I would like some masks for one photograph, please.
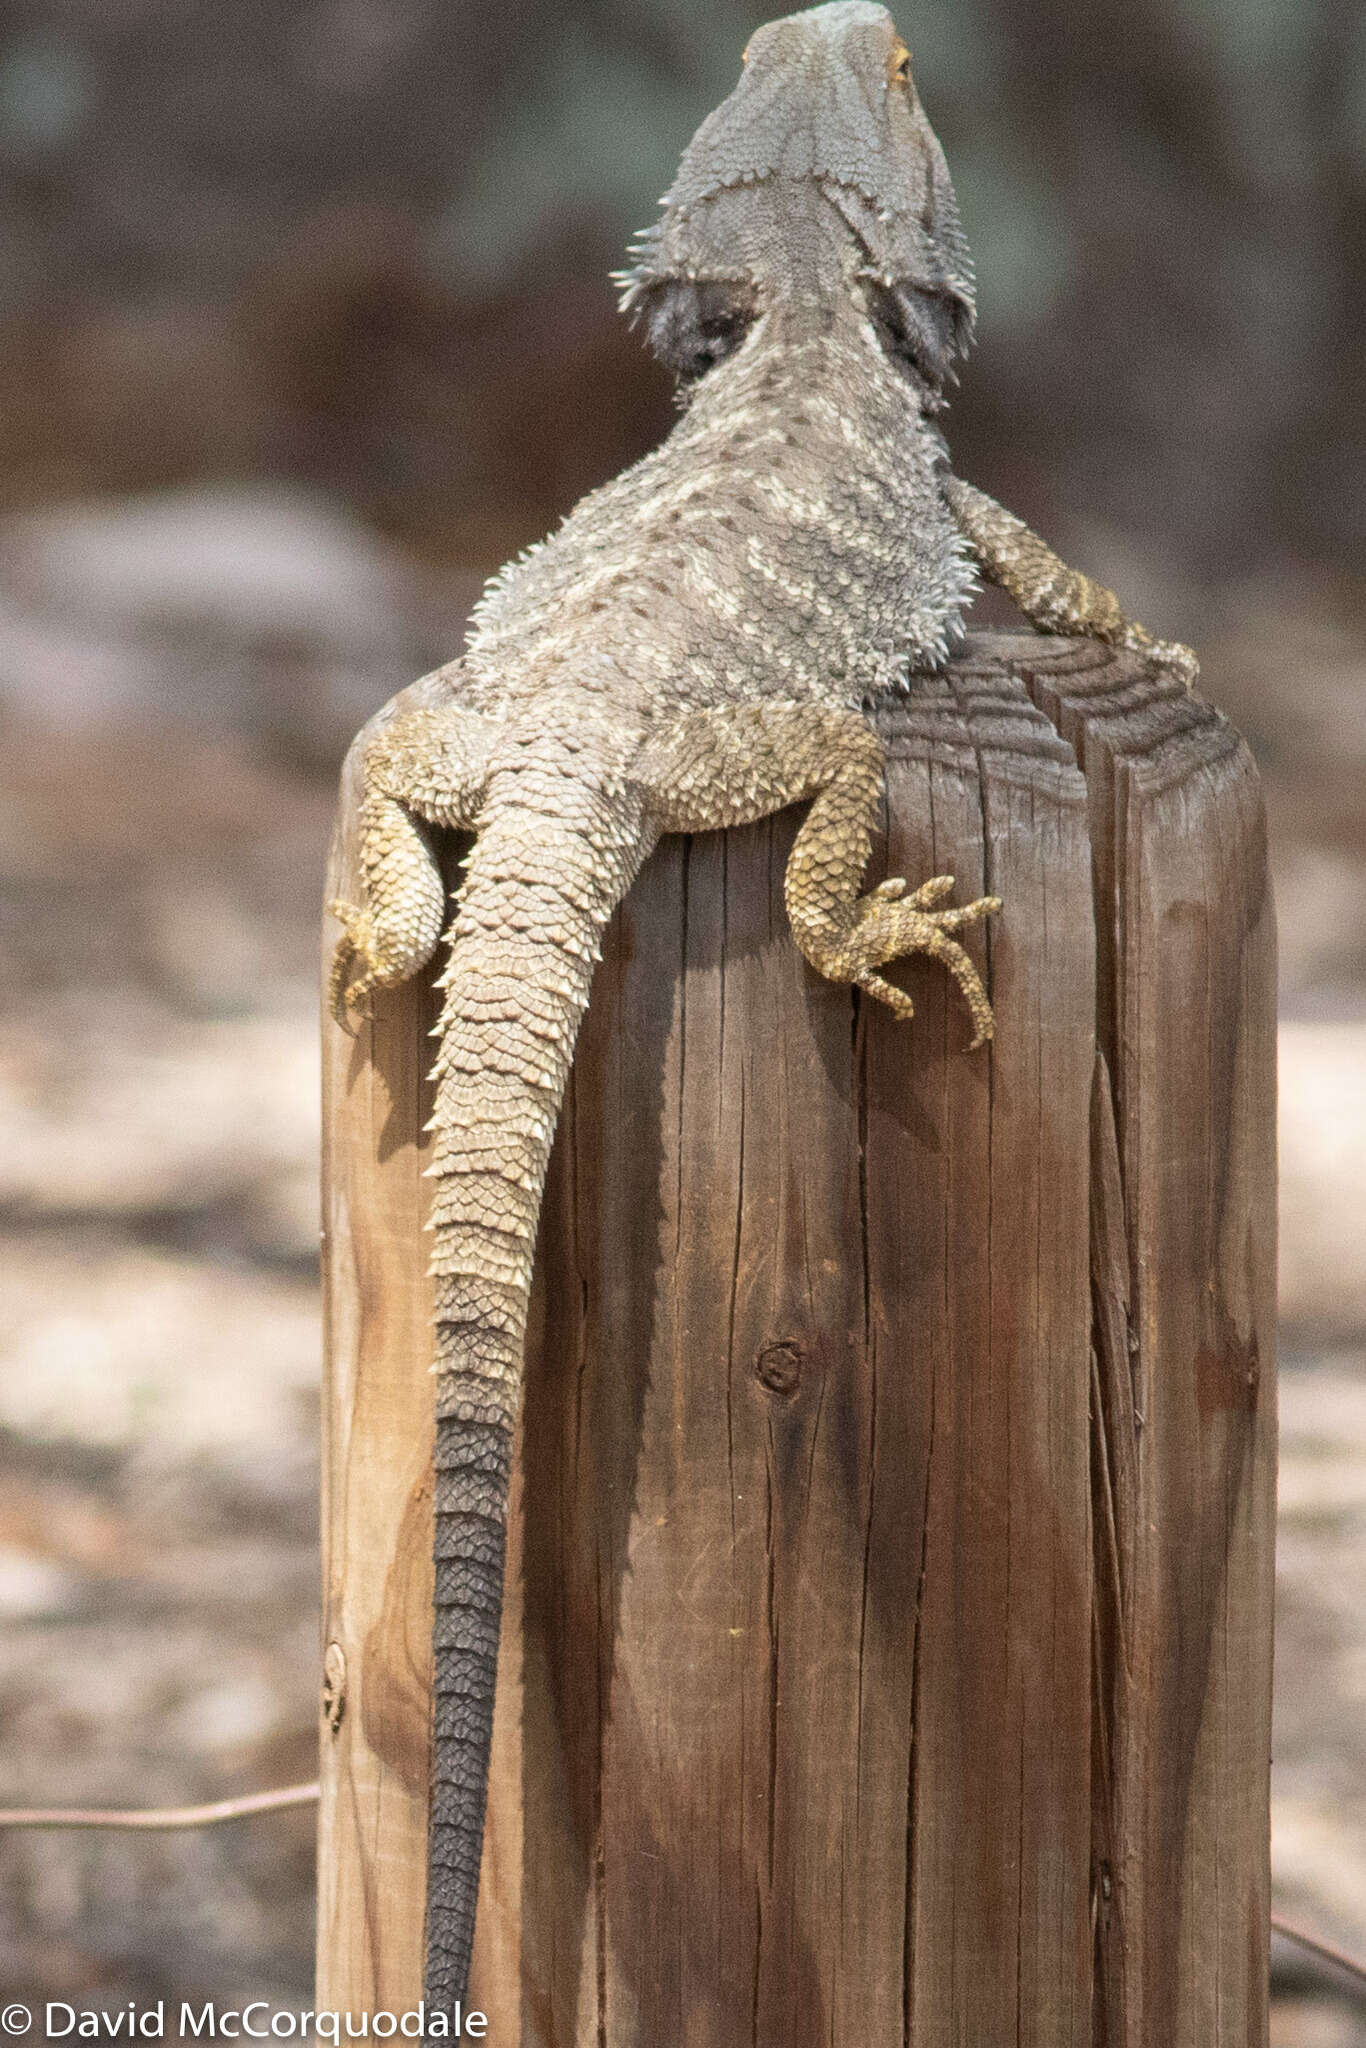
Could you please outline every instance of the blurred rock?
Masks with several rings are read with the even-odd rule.
[[[6,1545],[0,1547],[0,1620],[7,1624],[19,1621],[38,1620],[52,1621],[68,1615],[74,1603],[74,1583],[70,1575],[48,1560]]]
[[[1277,909],[1281,1014],[1293,1019],[1361,1014],[1366,1007],[1366,847],[1356,852],[1283,829],[1273,840],[1271,854]],[[1313,830],[1314,813],[1303,816],[1303,826]]]
[[[1366,1332],[1366,1030],[1366,1020],[1335,1023],[1284,1020],[1280,1032],[1280,1163],[1281,1219],[1280,1290],[1282,1319],[1295,1331]]]
[[[1366,2019],[1349,2005],[1334,1998],[1317,1998],[1307,1993],[1273,2002],[1270,2048],[1366,2048]]]
[[[8,519],[0,528],[0,700],[56,726],[170,718],[222,731],[262,736],[309,765],[335,766],[354,732],[388,695],[450,653],[456,602],[438,605],[411,564],[336,503],[302,488],[254,484],[187,487],[137,499],[66,505]]]

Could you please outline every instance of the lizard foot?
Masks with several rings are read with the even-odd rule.
[[[1199,661],[1193,650],[1184,644],[1154,639],[1145,628],[1135,622],[1129,622],[1120,643],[1127,649],[1141,655],[1150,666],[1168,673],[1187,690],[1193,688],[1200,675]]]
[[[808,955],[821,973],[834,980],[853,983],[888,1005],[899,1016],[908,1020],[915,1014],[911,998],[875,971],[894,959],[922,952],[942,962],[959,985],[973,1017],[974,1034],[968,1050],[976,1050],[993,1036],[994,1022],[991,1007],[976,966],[952,935],[1001,908],[1001,899],[991,895],[958,907],[940,908],[955,886],[953,876],[933,876],[907,896],[907,883],[901,877],[886,880],[856,902],[847,930],[837,938],[821,940]]]
[[[356,1019],[366,1008],[373,990],[381,982],[380,968],[374,957],[372,927],[368,913],[340,900],[328,902],[327,910],[344,928],[334,950],[328,982],[328,1001],[331,1014],[343,1029],[353,1032]]]

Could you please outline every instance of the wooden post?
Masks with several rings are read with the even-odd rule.
[[[880,714],[890,751],[886,872],[956,874],[961,899],[990,887],[1006,901],[984,940],[999,1030],[991,1053],[964,1057],[968,1020],[946,976],[924,962],[902,969],[918,1007],[910,1028],[811,975],[788,938],[780,882],[796,818],[661,845],[611,929],[551,1167],[533,1311],[473,1995],[504,2048],[805,2048],[836,2041],[866,2048],[1242,2048],[1265,2041],[1274,1431],[1274,961],[1261,809],[1247,749],[1207,706],[1092,645],[981,634],[951,671]],[[326,1262],[329,1316],[319,2005],[406,2009],[420,1996],[427,1712],[431,1421],[420,1171],[433,1000],[426,989],[391,994],[355,1042],[326,1026]],[[331,889],[352,888],[354,791],[345,791]]]

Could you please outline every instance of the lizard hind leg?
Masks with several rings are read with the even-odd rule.
[[[907,1020],[915,1014],[912,999],[877,971],[892,961],[915,953],[927,954],[947,968],[965,997],[973,1020],[972,1051],[992,1038],[993,1012],[978,970],[955,934],[1001,908],[999,897],[987,896],[957,907],[945,904],[955,885],[951,875],[933,876],[911,891],[903,877],[893,877],[859,894],[883,783],[883,754],[877,736],[861,721],[844,729],[843,745],[828,752],[825,779],[796,838],[785,875],[785,897],[795,940],[810,964],[829,979],[858,986]]]
[[[829,979],[860,986],[905,1019],[913,1014],[912,1000],[876,971],[891,960],[920,951],[948,968],[968,1002],[974,1024],[973,1049],[992,1037],[992,1011],[979,973],[955,934],[1001,907],[994,895],[958,907],[946,907],[954,878],[936,875],[912,891],[904,878],[892,878],[859,895],[882,797],[885,760],[881,740],[863,716],[852,708],[804,703],[764,703],[697,712],[654,741],[639,765],[657,824],[665,830],[698,831],[749,822],[790,804],[814,798],[796,838],[785,874],[785,899],[795,942],[810,964]]]
[[[329,976],[329,1002],[333,1015],[344,1025],[363,1008],[374,989],[403,982],[425,965],[438,945],[444,919],[445,887],[437,859],[421,825],[404,804],[380,793],[367,792],[361,811],[361,847],[366,886],[363,906],[336,899],[326,907],[342,926]]]
[[[489,722],[449,701],[454,670],[443,670],[418,683],[397,702],[406,708],[371,727],[362,738],[359,861],[363,882],[361,903],[336,900],[326,906],[343,928],[333,956],[329,985],[330,1011],[345,1028],[365,1006],[374,990],[407,980],[427,964],[439,942],[445,918],[446,889],[426,825],[467,829],[476,822],[493,754],[493,735]]]

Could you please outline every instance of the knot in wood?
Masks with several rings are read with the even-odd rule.
[[[322,1711],[328,1729],[334,1735],[338,1732],[346,1710],[346,1659],[340,1644],[334,1640],[328,1644],[324,1660],[322,1692]]]
[[[797,1392],[800,1382],[803,1354],[802,1346],[791,1340],[782,1340],[767,1344],[758,1353],[754,1368],[756,1378],[767,1391],[779,1396],[790,1397]]]

